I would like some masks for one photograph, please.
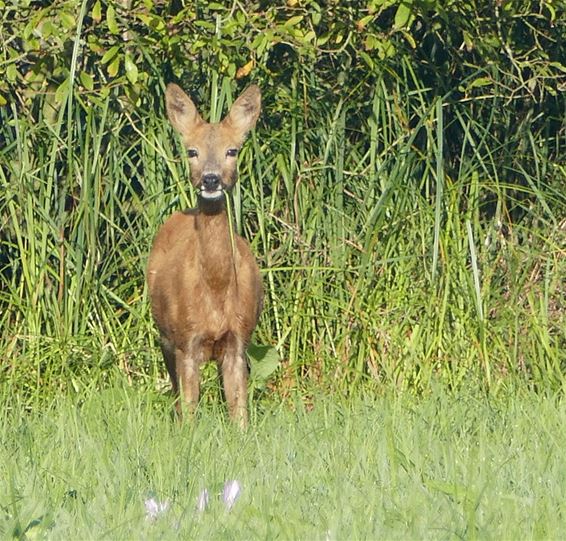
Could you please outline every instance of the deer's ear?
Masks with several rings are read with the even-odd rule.
[[[193,102],[189,97],[178,85],[171,83],[166,87],[166,108],[169,120],[173,126],[179,133],[184,134],[190,133],[197,125],[203,122]]]
[[[251,85],[243,92],[233,104],[225,120],[231,127],[239,132],[239,136],[243,139],[250,129],[254,127],[260,114],[261,106],[261,91],[257,85]]]

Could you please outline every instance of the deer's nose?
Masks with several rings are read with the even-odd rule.
[[[205,190],[210,191],[215,191],[219,188],[220,184],[220,176],[216,174],[205,174],[202,178],[202,186]]]

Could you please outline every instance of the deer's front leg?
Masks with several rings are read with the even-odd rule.
[[[191,347],[186,352],[176,348],[175,357],[176,372],[179,388],[179,392],[180,396],[176,404],[177,411],[182,417],[182,412],[185,407],[190,415],[195,412],[198,403],[200,388],[199,367],[201,362],[202,354],[197,348]]]
[[[248,422],[247,397],[248,371],[245,356],[245,351],[243,345],[236,337],[232,337],[227,343],[222,361],[222,375],[224,391],[230,416],[241,428],[245,428]]]

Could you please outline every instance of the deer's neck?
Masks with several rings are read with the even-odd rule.
[[[200,259],[202,267],[203,277],[211,288],[215,290],[222,290],[227,288],[235,277],[233,254],[229,223],[226,210],[224,206],[216,212],[210,213],[200,209],[196,217],[196,228],[199,246]]]

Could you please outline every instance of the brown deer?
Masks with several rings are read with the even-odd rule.
[[[179,86],[170,83],[166,90],[166,109],[171,124],[179,132],[188,151],[192,183],[198,192],[198,208],[174,213],[163,225],[156,236],[149,257],[147,278],[153,316],[161,337],[161,347],[177,400],[176,407],[180,415],[184,404],[191,413],[199,400],[199,365],[209,360],[216,360],[219,365],[230,416],[242,426],[247,425],[247,388],[248,374],[245,351],[260,314],[263,292],[259,270],[248,244],[241,236],[231,234],[224,195],[237,181],[237,154],[249,130],[254,127],[260,113],[261,93],[256,85],[248,87],[233,104],[228,115],[220,123],[207,123],[201,117],[192,101]]]

